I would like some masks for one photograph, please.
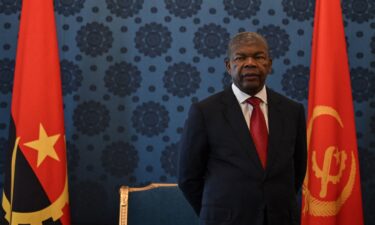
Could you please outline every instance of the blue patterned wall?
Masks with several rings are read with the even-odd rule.
[[[55,0],[55,10],[59,42],[64,102],[72,217],[74,223],[103,224],[116,224],[118,216],[118,189],[121,184],[140,186],[152,182],[176,182],[177,146],[190,104],[219,91],[230,84],[230,77],[225,72],[223,61],[225,56],[227,40],[236,32],[248,30],[262,33],[268,40],[274,60],[273,72],[268,79],[268,86],[306,105],[307,99],[314,5],[313,1],[301,0],[163,0]],[[343,0],[342,5],[346,30],[358,139],[366,225],[375,225],[375,215],[369,211],[375,200],[375,0]],[[0,0],[0,189],[2,185],[4,161],[4,152],[8,145],[8,128],[10,115],[12,81],[14,69],[21,0]]]

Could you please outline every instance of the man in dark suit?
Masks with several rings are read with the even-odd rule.
[[[179,185],[186,198],[199,216],[201,225],[282,225],[299,224],[299,214],[296,195],[302,184],[306,170],[307,153],[306,140],[305,117],[303,105],[288,99],[266,87],[265,82],[267,75],[271,72],[272,61],[270,57],[267,43],[261,35],[251,32],[244,32],[236,35],[232,38],[228,46],[228,58],[225,63],[227,71],[231,75],[233,82],[231,87],[191,106],[180,144]]]

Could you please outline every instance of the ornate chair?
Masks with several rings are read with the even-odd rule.
[[[179,189],[176,184],[151,183],[150,185],[144,187],[134,188],[126,186],[122,186],[120,189],[120,206],[119,225],[198,225],[199,221],[198,218],[191,207],[185,199],[182,193]]]

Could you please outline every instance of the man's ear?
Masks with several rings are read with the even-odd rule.
[[[273,61],[272,58],[269,58],[269,65],[268,69],[269,67],[268,71],[269,69],[268,74],[270,74],[272,70],[272,65]]]
[[[229,74],[231,67],[229,58],[225,58],[224,62],[225,64],[226,69]]]

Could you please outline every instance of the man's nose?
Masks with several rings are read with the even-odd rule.
[[[256,62],[254,58],[252,57],[247,57],[245,61],[245,67],[251,67],[256,66]]]

